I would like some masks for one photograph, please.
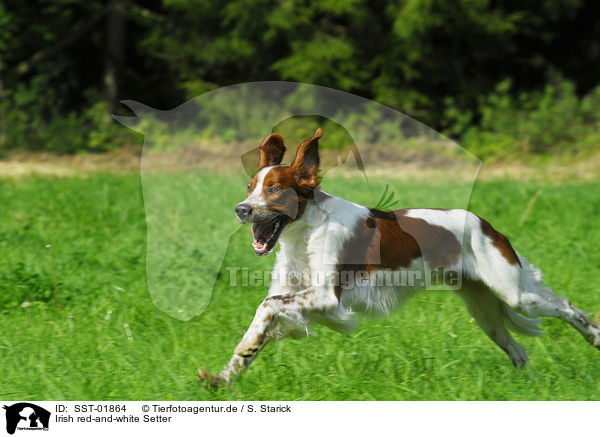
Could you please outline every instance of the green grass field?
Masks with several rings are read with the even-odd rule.
[[[87,177],[0,179],[0,357],[0,399],[15,400],[523,400],[600,400],[600,353],[585,342],[573,328],[555,319],[543,322],[547,335],[538,338],[516,337],[528,350],[532,366],[524,372],[513,368],[508,359],[471,320],[460,300],[447,291],[425,292],[388,318],[362,320],[357,330],[347,336],[318,326],[314,337],[270,343],[233,388],[210,392],[196,382],[197,369],[203,366],[216,373],[226,363],[266,292],[264,287],[230,287],[228,272],[222,272],[203,314],[184,323],[155,309],[146,284],[146,222],[139,175],[92,174]],[[573,183],[556,186],[502,181],[476,184],[469,207],[510,238],[516,248],[544,271],[548,285],[600,320],[600,200],[598,185]],[[215,258],[209,236],[237,228],[232,207],[244,196],[245,179],[200,175],[170,175],[183,187],[211,183],[208,190],[191,190],[183,200],[203,206],[196,236],[186,228],[200,268]],[[401,201],[398,207],[453,207],[461,199],[465,186],[399,182],[391,184]],[[275,256],[259,259],[254,256],[247,227],[234,234],[225,256],[225,265],[247,266],[251,271],[269,269]],[[385,183],[338,179],[326,181],[326,190],[358,202],[375,204]],[[541,193],[523,223],[518,226],[529,201],[541,188]],[[192,214],[194,209],[169,211],[178,224],[178,214]],[[210,289],[197,290],[204,297]],[[192,216],[180,220],[195,223]]]

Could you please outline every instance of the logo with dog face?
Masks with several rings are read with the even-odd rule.
[[[2,407],[6,410],[6,429],[9,434],[14,434],[16,430],[42,430],[47,431],[49,426],[50,417],[51,413],[43,408],[31,403],[18,403],[10,406],[6,406]]]
[[[292,221],[300,219],[308,200],[320,207],[320,214],[305,215],[304,220],[330,216],[325,199],[316,188],[321,179],[334,182],[339,189],[333,194],[346,196],[384,212],[363,225],[363,247],[345,251],[359,255],[345,256],[343,264],[382,266],[380,247],[381,233],[374,224],[378,221],[397,222],[395,229],[411,229],[411,243],[435,267],[448,264],[440,256],[440,250],[430,250],[429,241],[448,241],[455,250],[462,236],[444,239],[448,234],[420,240],[428,235],[414,218],[391,213],[395,208],[395,190],[381,183],[384,174],[403,175],[397,185],[402,203],[418,201],[421,193],[414,182],[439,177],[447,184],[454,180],[458,188],[450,198],[445,190],[430,190],[439,200],[428,199],[437,206],[466,209],[481,162],[457,144],[407,116],[375,102],[325,87],[288,82],[252,82],[209,91],[168,111],[157,110],[133,101],[122,101],[136,116],[113,116],[122,124],[145,135],[140,165],[141,184],[146,218],[146,278],[150,297],[158,309],[180,320],[189,320],[201,314],[208,306],[215,286],[220,280],[225,290],[236,293],[241,289],[226,287],[226,276],[231,286],[239,280],[232,271],[247,272],[248,265],[237,249],[242,245],[261,258],[275,251],[280,235],[290,234]],[[324,235],[323,249],[332,247],[331,236]],[[241,228],[239,222],[252,224],[252,234]],[[286,146],[300,145],[285,157]],[[428,286],[438,282],[428,275]],[[370,253],[368,263],[360,255]],[[273,281],[263,276],[265,286]],[[248,199],[238,204],[246,192]],[[325,258],[327,266],[335,262]],[[457,286],[448,281],[444,285]]]

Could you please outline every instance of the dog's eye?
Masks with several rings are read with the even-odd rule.
[[[248,184],[247,189],[248,192],[250,192],[251,186],[252,185]]]
[[[280,190],[276,187],[269,187],[268,189],[268,193],[273,194],[278,193]]]

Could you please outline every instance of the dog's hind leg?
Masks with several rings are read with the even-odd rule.
[[[310,288],[301,291],[278,295],[268,296],[257,309],[254,319],[240,342],[237,346],[231,359],[219,376],[211,376],[204,369],[200,370],[199,377],[201,381],[205,380],[216,386],[222,382],[231,383],[233,377],[247,368],[268,341],[279,338],[305,336],[309,335],[309,321],[317,319],[321,317],[334,316],[339,305],[338,300],[333,291],[320,288]]]
[[[542,332],[537,328],[537,321],[522,317],[515,313],[503,302],[483,283],[474,281],[465,281],[463,289],[455,291],[463,300],[467,309],[481,328],[509,357],[515,367],[524,367],[528,360],[527,355],[524,348],[513,339],[508,330],[509,329],[529,335],[537,335]]]
[[[591,344],[600,350],[600,328],[590,320],[588,315],[583,311],[575,306],[567,299],[556,294],[548,287],[539,282],[532,287],[529,287],[521,293],[517,309],[525,314],[535,317],[542,316],[558,318],[569,323]]]
[[[567,322],[577,329],[589,343],[600,349],[600,328],[593,323],[583,311],[575,307],[566,299],[557,295],[544,283],[542,273],[516,252],[505,237],[494,231],[496,239],[491,241],[489,228],[487,233],[474,231],[471,234],[471,247],[474,257],[466,257],[469,272],[471,277],[476,277],[486,284],[493,293],[510,308],[531,317],[557,317]],[[476,229],[476,225],[471,224],[471,228]],[[513,311],[514,315],[523,319]]]

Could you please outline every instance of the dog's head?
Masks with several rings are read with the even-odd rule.
[[[236,206],[235,213],[241,223],[252,222],[253,245],[256,256],[268,255],[274,248],[278,239],[286,226],[301,217],[304,212],[308,199],[312,198],[314,190],[319,186],[318,169],[319,165],[318,142],[323,133],[319,127],[313,137],[303,141],[298,148],[293,162],[289,165],[280,165],[286,148],[283,139],[278,133],[267,136],[260,146],[260,162],[258,171],[249,182],[247,189],[247,198]]]

